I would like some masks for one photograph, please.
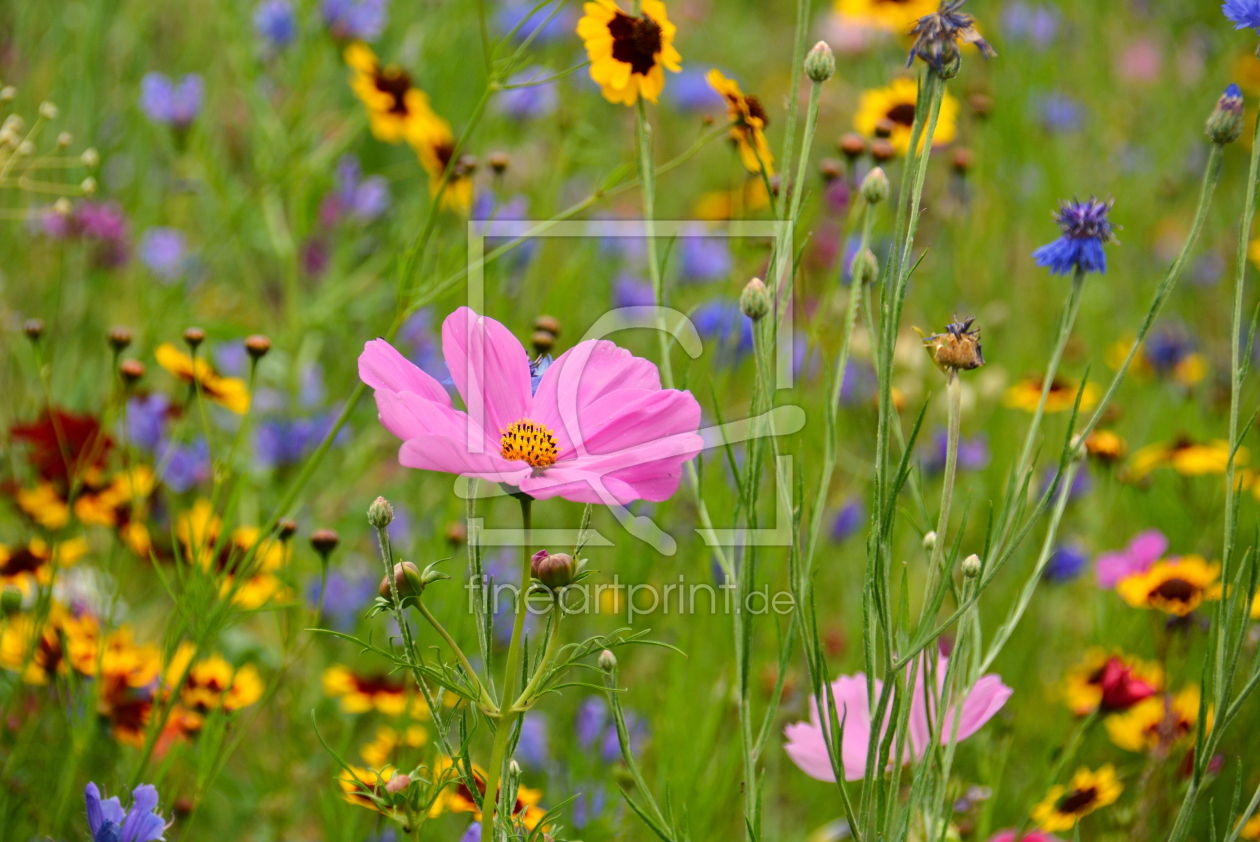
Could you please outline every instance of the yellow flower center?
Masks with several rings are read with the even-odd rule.
[[[558,455],[558,449],[556,437],[548,427],[525,417],[509,425],[502,434],[501,443],[501,454],[505,459],[525,462],[535,468],[545,468],[555,463]]]

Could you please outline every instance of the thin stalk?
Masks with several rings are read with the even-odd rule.
[[[932,593],[941,575],[940,567],[943,557],[955,483],[957,459],[960,437],[960,424],[962,392],[960,379],[956,370],[948,368],[946,393],[947,401],[947,443],[940,508],[935,535],[929,561],[926,593]],[[929,605],[929,601],[925,600],[921,609],[920,623]]]
[[[497,708],[477,674],[457,643],[438,620],[431,613],[422,601],[416,600],[416,608],[429,623],[438,633],[453,651],[459,662],[479,692],[481,705],[486,712],[492,715],[497,712]]]
[[[525,595],[531,579],[532,509],[533,498],[522,494],[519,498],[521,509],[524,537],[523,558],[520,581],[521,582],[511,640],[507,657],[501,698],[505,700],[511,698],[519,679],[522,656],[522,639],[527,609]],[[486,772],[486,785],[482,808],[482,839],[490,842],[494,840],[494,821],[498,798],[497,794],[500,777],[512,729],[519,712],[512,706],[501,709],[495,734],[490,762]]]
[[[656,312],[655,317],[657,338],[660,346],[660,364],[663,381],[672,383],[673,379],[670,358],[671,337],[666,328],[663,309],[665,302],[664,281],[658,257],[654,234],[655,200],[655,170],[653,164],[652,141],[652,130],[647,116],[645,100],[641,97],[637,100],[636,115],[636,140],[637,162],[643,197],[644,225],[650,276],[652,283]]]

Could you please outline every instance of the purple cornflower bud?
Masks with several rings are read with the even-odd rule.
[[[1060,208],[1053,216],[1063,231],[1061,238],[1034,251],[1032,255],[1037,265],[1050,269],[1051,274],[1060,275],[1076,271],[1106,273],[1106,256],[1102,246],[1116,242],[1113,225],[1107,217],[1114,201],[1102,201],[1092,198],[1084,203],[1076,200],[1062,202]]]
[[[177,130],[186,130],[198,115],[203,105],[204,85],[201,75],[196,73],[186,74],[176,82],[162,73],[150,72],[142,78],[140,105],[145,114],[155,123],[167,125]]]
[[[294,41],[298,32],[297,20],[293,6],[288,0],[265,0],[256,7],[253,19],[255,31],[273,49],[282,49]]]

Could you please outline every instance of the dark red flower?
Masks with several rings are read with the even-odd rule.
[[[64,491],[70,487],[72,478],[94,467],[103,467],[112,444],[111,438],[103,432],[98,419],[91,415],[74,413],[54,408],[51,413],[46,410],[34,423],[14,425],[10,430],[11,439],[27,444],[30,448],[29,461],[42,478],[57,485]]]
[[[1119,658],[1111,656],[1099,672],[1097,684],[1101,689],[1102,695],[1099,707],[1100,712],[1109,713],[1124,711],[1141,701],[1155,694],[1156,688],[1147,682],[1135,676],[1130,668]]]

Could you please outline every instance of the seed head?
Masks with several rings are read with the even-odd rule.
[[[973,330],[974,316],[961,321],[955,316],[956,321],[948,325],[943,333],[923,337],[923,342],[930,356],[939,367],[948,374],[960,370],[973,370],[986,364],[982,353],[979,328]]]
[[[133,339],[132,333],[129,328],[122,326],[115,326],[109,330],[108,337],[108,344],[116,351],[122,351],[130,345]]]
[[[269,352],[271,345],[269,338],[264,335],[258,334],[247,337],[244,344],[250,357],[256,361],[259,360]]]
[[[337,546],[339,542],[339,536],[333,529],[318,529],[310,535],[310,541],[312,548],[325,560]]]
[[[867,144],[864,137],[856,133],[847,133],[842,136],[838,142],[838,148],[851,162],[866,153],[867,149]]]
[[[141,361],[134,359],[125,359],[119,365],[119,372],[120,376],[126,385],[130,386],[142,379],[145,373],[145,366]]]
[[[206,337],[205,331],[198,327],[189,327],[183,331],[183,338],[186,343],[191,349],[195,349],[203,343]]]
[[[32,318],[25,321],[23,325],[23,332],[31,342],[36,343],[42,338],[45,328],[43,321],[37,318]]]

